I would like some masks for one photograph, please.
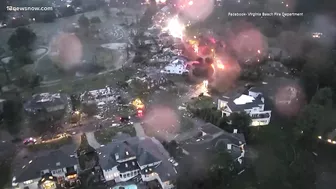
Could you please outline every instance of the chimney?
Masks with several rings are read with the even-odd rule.
[[[232,144],[227,144],[227,149],[230,150],[232,149]]]
[[[238,129],[233,129],[233,133],[236,134],[238,133]]]

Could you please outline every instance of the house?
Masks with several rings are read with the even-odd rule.
[[[169,80],[163,75],[159,73],[150,73],[146,74],[142,77],[136,77],[134,81],[136,82],[132,84],[135,85],[141,85],[142,88],[148,90],[158,88],[163,85],[166,84],[168,84]],[[129,83],[132,81],[130,80],[127,82]]]
[[[180,74],[178,75],[188,74],[189,72],[189,68],[188,64],[184,61],[180,59],[176,59],[174,60],[166,66],[165,66],[163,70],[161,70],[161,73],[174,74]]]
[[[243,167],[244,160],[245,154],[245,146],[246,144],[244,135],[242,133],[238,133],[236,129],[231,133],[225,131],[214,125],[210,123],[206,123],[200,127],[201,134],[198,136],[185,141],[181,145],[185,152],[189,153],[195,156],[199,153],[203,153],[204,151],[214,149],[219,150],[223,150],[228,152],[234,161],[238,166]]]
[[[169,156],[159,141],[153,138],[145,138],[134,137],[123,140],[115,141],[96,150],[98,151],[100,158],[100,164],[104,174],[106,181],[118,184],[124,183],[128,181],[137,183],[141,181],[146,182],[155,181],[155,180],[159,182],[163,189],[173,188],[172,182],[175,180],[177,172],[173,165],[168,160]]]
[[[55,188],[55,186],[64,186],[62,187],[73,186],[79,183],[78,176],[79,168],[77,159],[74,154],[69,153],[69,150],[60,150],[50,151],[40,155],[24,163],[24,165],[20,168],[14,169],[14,176],[12,180],[12,185],[14,188],[23,189],[51,188]]]
[[[31,100],[30,100],[24,104],[24,109],[26,112],[35,114],[42,111],[45,111],[49,113],[52,112],[60,111],[61,110],[65,110],[69,104],[69,97],[65,94],[57,93],[53,94],[49,93],[39,93],[41,94],[36,94],[32,96]]]
[[[270,123],[271,115],[271,110],[265,110],[265,100],[261,92],[254,92],[253,90],[249,90],[246,94],[233,94],[228,96],[224,96],[218,99],[217,109],[222,111],[222,116],[229,116],[231,113],[236,112],[246,112],[252,119],[251,126],[258,126],[267,125]]]
[[[80,100],[81,98],[82,103],[87,104],[97,104],[101,102],[108,102],[115,101],[117,98],[116,92],[111,89],[110,87],[106,86],[105,88],[101,89],[94,90],[85,92],[84,93],[80,95]]]

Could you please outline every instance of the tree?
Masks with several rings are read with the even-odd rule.
[[[314,71],[307,67],[305,67],[301,73],[300,76],[300,83],[302,84],[305,95],[308,101],[310,101],[313,95],[315,94],[319,87],[319,79],[318,74]]]
[[[247,129],[250,125],[252,121],[250,116],[246,113],[244,112],[240,112],[242,113],[232,113],[229,117],[230,120],[233,127],[237,128],[240,132],[247,132]]]
[[[101,19],[97,16],[95,16],[90,19],[90,23],[94,23],[93,24],[97,23],[101,23]]]
[[[183,160],[180,164],[181,168],[178,174],[177,184],[177,188],[186,189],[200,189],[211,188],[218,189],[227,188],[233,179],[234,174],[233,173],[234,171],[233,162],[229,154],[226,153],[226,152],[210,151],[207,154],[200,155],[196,158],[187,158]],[[202,159],[201,162],[197,159]]]
[[[301,111],[296,121],[296,128],[295,126],[296,131],[296,135],[301,136],[306,133],[315,134],[316,134],[318,125],[325,116],[326,110],[323,106],[316,104],[309,104]]]
[[[88,29],[90,25],[90,20],[83,14],[79,17],[78,22],[79,26],[83,29]]]
[[[72,2],[71,0],[71,5],[74,7],[80,7],[82,4],[82,0],[73,0]]]
[[[3,109],[4,109],[3,116],[4,122],[5,120],[6,128],[10,134],[17,134],[20,130],[20,123],[22,119],[22,113],[21,115],[23,105],[22,104],[21,100],[17,99],[15,100],[8,100],[4,102]]]
[[[70,96],[71,103],[72,107],[72,111],[76,111],[80,109],[81,105],[81,103],[79,95],[76,95],[74,94]]]
[[[315,95],[313,97],[311,101],[311,105],[312,104],[320,105],[326,108],[332,108],[333,102],[332,97],[333,99],[333,93],[331,88],[321,88],[323,89],[319,89]]]
[[[37,36],[36,35],[30,28],[24,27],[18,27],[10,37],[7,42],[8,46],[9,46],[10,50],[14,52],[23,47],[24,48],[28,50],[30,50],[32,46],[36,40]]]
[[[31,55],[28,49],[24,47],[20,47],[22,48],[15,49],[17,50],[13,52],[13,58],[11,59],[11,63],[13,63],[20,67],[24,65],[32,64],[35,62],[32,59]]]

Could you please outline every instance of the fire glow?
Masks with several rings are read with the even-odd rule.
[[[184,24],[183,24],[179,21],[177,16],[174,17],[168,21],[167,27],[165,29],[170,35],[176,38],[178,38],[182,39],[184,35],[185,28]]]

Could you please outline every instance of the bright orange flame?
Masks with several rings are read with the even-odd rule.
[[[133,106],[137,109],[143,109],[145,107],[143,103],[140,99],[136,98],[138,99],[135,99],[132,103]]]

